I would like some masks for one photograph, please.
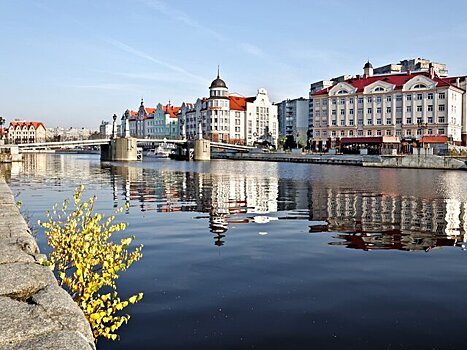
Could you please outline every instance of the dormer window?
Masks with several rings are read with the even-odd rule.
[[[376,87],[374,90],[374,92],[384,92],[385,91],[384,88],[380,87]]]
[[[336,93],[339,94],[346,94],[349,92],[345,90],[340,90]]]
[[[424,84],[417,84],[412,88],[417,89],[425,89],[428,87]]]

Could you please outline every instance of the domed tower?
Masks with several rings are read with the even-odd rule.
[[[210,96],[208,102],[208,106],[207,123],[203,127],[203,131],[207,133],[211,132],[210,137],[212,141],[220,141],[229,142],[230,138],[230,104],[228,88],[225,82],[220,78],[219,67],[218,69],[217,78],[213,80],[209,88],[210,90]]]
[[[364,76],[365,78],[374,76],[373,75],[373,68],[372,64],[368,60],[366,64],[365,64],[363,68],[364,70]]]

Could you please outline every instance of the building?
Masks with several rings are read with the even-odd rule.
[[[180,107],[173,106],[170,103],[164,106],[159,103],[156,108],[154,112],[149,114],[145,120],[144,118],[145,126],[144,128],[146,137],[160,139],[166,138],[169,139],[179,139],[180,135],[179,124],[177,115],[180,110]]]
[[[312,99],[310,103],[310,116],[313,139],[312,150],[324,150],[338,146],[341,138],[380,137],[396,137],[401,140],[415,141],[421,139],[424,135],[435,136],[447,136],[449,140],[457,144],[466,145],[467,130],[466,113],[467,109],[466,88],[466,77],[441,77],[436,74],[434,66],[430,64],[429,71],[408,72],[395,74],[375,75],[372,64],[368,61],[364,67],[364,74],[337,82],[318,91],[310,92]]]
[[[309,123],[309,100],[302,97],[299,98],[290,100],[290,99],[285,100],[277,104],[278,112],[279,132],[280,136],[291,137],[299,145],[306,146],[307,142],[307,134]]]
[[[42,122],[37,122],[18,120],[10,122],[9,127],[7,131],[7,137],[8,143],[13,144],[31,143],[44,142],[46,141],[46,128]]]
[[[91,138],[91,135],[94,135],[98,133],[98,130],[94,129],[67,127],[69,128],[59,127],[53,128],[47,128],[46,133],[46,139],[48,140],[65,141],[86,140]],[[110,124],[110,135],[112,130],[112,124]]]
[[[200,98],[194,103],[183,103],[179,114],[182,133],[189,139],[194,139],[201,136],[212,141],[251,145],[264,142],[277,145],[278,133],[277,106],[270,101],[267,91],[263,88],[258,89],[256,96],[250,97],[245,97],[238,94],[229,93],[228,87],[218,74],[217,78],[213,80],[209,88],[209,97]]]
[[[113,123],[108,121],[105,121],[103,120],[100,125],[99,128],[99,132],[103,138],[108,138],[112,137],[113,127]]]
[[[446,64],[440,63],[432,62],[428,59],[420,58],[416,58],[414,59],[409,59],[403,60],[396,64],[388,64],[374,69],[374,74],[376,75],[391,74],[409,72],[409,71],[413,72],[428,71],[431,65],[434,70],[436,75],[440,77],[448,77],[448,72]]]
[[[155,108],[145,108],[143,99],[141,99],[140,107],[137,112],[130,110],[125,111],[122,117],[122,121],[128,120],[129,124],[130,136],[138,138],[142,138],[149,137],[147,133],[146,128],[148,124],[146,120],[149,116],[155,112]],[[124,130],[124,126],[120,129]]]

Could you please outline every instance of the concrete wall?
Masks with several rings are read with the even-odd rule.
[[[68,349],[95,349],[94,340],[90,327],[81,310],[64,290],[60,287],[50,269],[37,263],[41,256],[35,240],[32,236],[27,224],[17,208],[12,193],[0,174],[0,311],[0,350],[47,349],[51,350]]]

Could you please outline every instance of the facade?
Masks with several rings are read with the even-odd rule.
[[[149,137],[147,133],[146,128],[148,124],[145,120],[149,118],[149,115],[155,113],[155,108],[145,108],[143,99],[142,98],[140,106],[137,112],[130,110],[126,110],[121,120],[127,119],[129,123],[130,135],[137,138],[142,138]]]
[[[244,97],[240,95],[230,93],[226,84],[219,76],[210,85],[210,93],[208,98],[200,98],[194,103],[183,103],[179,115],[182,133],[189,139],[194,139],[201,136],[212,141],[221,142],[252,145],[266,141],[277,146],[278,132],[277,106],[270,102],[267,90],[259,88],[255,97]]]
[[[177,114],[181,108],[170,105],[170,103],[164,106],[159,103],[156,108],[154,112],[149,114],[145,120],[144,118],[145,125],[144,129],[146,133],[145,137],[160,139],[162,138],[173,139],[180,139],[180,133],[178,119]]]
[[[313,139],[312,149],[321,150],[336,146],[342,137],[396,137],[402,140],[417,140],[425,135],[436,136],[448,136],[450,141],[465,145],[467,132],[466,112],[467,108],[466,93],[466,77],[439,77],[431,65],[428,72],[410,72],[395,74],[375,75],[372,65],[368,62],[365,66],[363,75],[341,81],[315,92],[311,93],[310,116]]]
[[[71,127],[67,128],[61,127],[56,127],[54,128],[47,128],[46,133],[46,139],[51,140],[71,141],[76,140],[83,140],[90,139],[92,135],[96,134],[99,130],[84,128],[75,128]],[[112,125],[110,122],[110,135],[112,131]],[[101,126],[102,128],[102,123]]]
[[[44,142],[46,141],[46,128],[42,122],[18,121],[11,121],[7,133],[7,137],[8,143],[13,144],[31,143]]]
[[[99,128],[99,132],[103,138],[110,138],[112,135],[113,127],[113,123],[108,121],[105,121],[103,120],[100,125]]]
[[[285,100],[277,104],[278,108],[279,134],[286,137],[292,137],[296,143],[305,146],[307,143],[307,135],[309,120],[309,100],[302,97],[301,98]]]

